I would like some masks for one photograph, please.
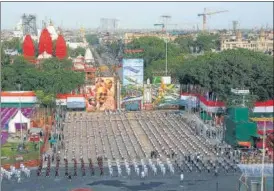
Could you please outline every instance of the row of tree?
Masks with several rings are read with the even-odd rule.
[[[262,101],[264,100],[273,99],[273,57],[264,54],[259,52],[255,52],[244,49],[238,49],[236,50],[229,50],[218,53],[210,53],[200,56],[186,59],[176,71],[177,71],[176,75],[179,76],[181,84],[195,84],[200,85],[209,91],[215,93],[219,99],[228,102],[229,105],[233,105],[234,96],[231,92],[231,88],[249,89],[251,93],[249,97],[250,101],[258,100]]]
[[[71,68],[73,63],[69,60],[59,60],[56,58],[47,59],[42,62],[39,67],[27,62],[22,56],[16,56],[12,64],[2,66],[1,74],[2,88],[3,91],[11,91],[18,90],[18,84],[21,84],[21,90],[28,91],[37,91],[37,95],[42,104],[47,105],[54,103],[55,97],[58,93],[68,93],[75,89],[80,85],[84,84],[84,73],[72,71]]]
[[[96,34],[87,34],[85,37],[87,41],[90,45],[95,45],[99,44],[99,39]]]
[[[252,94],[246,97],[251,102],[255,100],[264,100],[273,99],[273,57],[259,52],[250,51],[245,49],[230,50],[219,52],[215,52],[211,50],[218,50],[220,45],[219,37],[216,35],[200,34],[195,38],[193,38],[188,36],[176,38],[174,42],[169,42],[167,48],[167,56],[168,72],[171,77],[176,78],[182,84],[191,84],[200,87],[206,91],[214,92],[215,96],[220,100],[226,101],[228,105],[233,105],[236,98],[231,92],[231,88],[249,89]],[[145,79],[151,78],[161,72],[164,74],[166,61],[165,58],[165,40],[155,37],[143,37],[138,39],[134,39],[131,43],[124,45],[124,49],[144,49],[144,52],[136,54],[124,54],[122,58],[143,58],[145,63]]]
[[[191,54],[192,53],[198,53],[207,52],[213,50],[219,50],[220,48],[220,40],[219,35],[215,34],[211,34],[201,33],[194,38],[191,36],[184,36],[176,38],[174,42],[178,44],[179,44],[180,47],[182,52]]]

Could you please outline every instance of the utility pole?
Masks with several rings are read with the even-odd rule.
[[[168,55],[167,54],[168,48],[167,50],[168,46],[168,35],[167,28],[168,22],[171,18],[171,16],[167,15],[163,15],[161,16],[162,20],[162,23],[158,24],[154,24],[154,26],[162,26],[162,31],[165,37],[164,36],[165,46],[166,44],[165,49],[165,58],[166,56],[165,61],[165,76],[167,76],[167,69],[168,65],[167,60]]]
[[[168,22],[171,18],[171,16],[167,15],[163,15],[161,16],[163,20],[165,33],[166,37],[165,41],[166,45],[166,58],[165,73],[166,77],[167,75],[167,63],[168,65],[167,60],[167,55],[168,57],[167,53],[168,39],[168,35],[167,28]]]

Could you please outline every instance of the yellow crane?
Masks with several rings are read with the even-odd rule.
[[[203,31],[207,30],[206,29],[207,20],[207,16],[208,16],[220,13],[227,12],[229,11],[227,10],[217,11],[211,12],[207,12],[206,8],[204,8],[204,13],[201,13],[197,15],[199,16],[203,16]]]

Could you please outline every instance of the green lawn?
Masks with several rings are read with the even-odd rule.
[[[7,143],[3,145],[2,146],[1,150],[2,154],[2,157],[8,157],[8,159],[1,159],[1,163],[4,165],[5,164],[12,164],[16,162],[20,162],[15,160],[16,156],[21,156],[23,157],[23,161],[38,159],[39,157],[39,146],[37,146],[37,150],[35,150],[34,145],[34,143],[32,143],[28,142],[27,144],[26,142],[26,150],[29,152],[25,153],[21,153],[17,151],[17,148],[19,143]],[[40,143],[40,146],[42,146],[42,143]]]

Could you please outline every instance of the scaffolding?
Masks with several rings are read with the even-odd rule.
[[[34,15],[29,14],[31,15],[29,15],[23,14],[21,18],[22,18],[22,22],[23,34],[24,36],[28,34],[32,36],[36,36],[38,35],[36,23],[36,16]]]
[[[109,18],[101,18],[100,21],[100,32],[107,32],[112,33],[116,32],[116,31],[118,28],[118,21],[117,19]]]

